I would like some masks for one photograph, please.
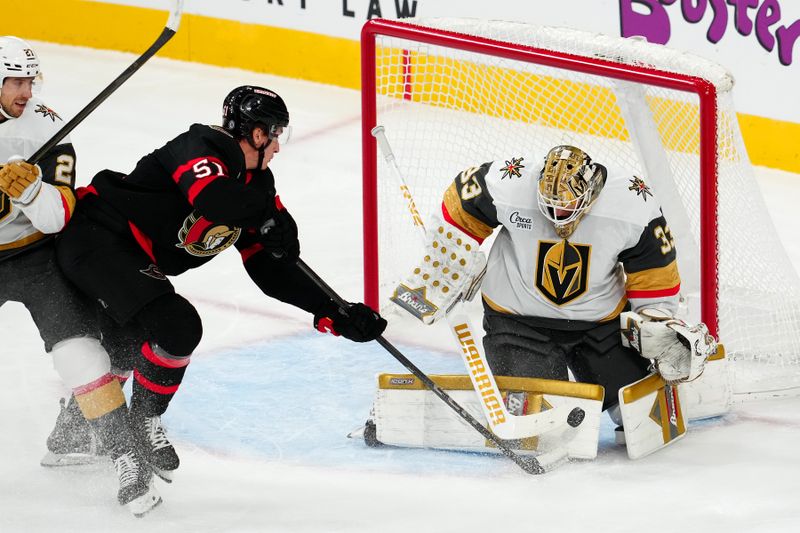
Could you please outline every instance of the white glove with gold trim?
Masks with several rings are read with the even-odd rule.
[[[393,302],[426,324],[432,324],[446,314],[459,301],[472,299],[477,291],[484,275],[487,261],[485,255],[479,248],[479,243],[455,227],[439,218],[435,218],[429,225],[425,255],[420,263],[406,280],[399,284],[391,298]]]
[[[707,359],[717,351],[717,342],[709,333],[707,327],[702,323],[692,326],[657,309],[646,309],[639,312],[624,312],[620,316],[623,345],[636,349],[642,357],[652,360],[656,370],[666,382],[672,384],[693,381],[703,373]]]

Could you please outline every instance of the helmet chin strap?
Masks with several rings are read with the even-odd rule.
[[[261,171],[264,158],[265,151],[272,141],[272,139],[268,139],[268,142],[261,147],[257,147],[253,135],[252,130],[250,134],[246,139],[249,145],[258,152],[258,157],[256,169]]]
[[[7,113],[5,109],[1,104],[0,107],[0,115],[1,115],[6,119],[12,119],[16,118]]]

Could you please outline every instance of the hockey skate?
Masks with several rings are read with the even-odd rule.
[[[153,483],[153,473],[146,462],[142,460],[135,448],[113,458],[120,485],[117,498],[120,504],[126,507],[138,518],[142,516],[161,503],[161,498]]]
[[[136,441],[137,447],[142,457],[159,477],[168,483],[172,483],[173,473],[180,464],[179,458],[174,448],[168,439],[162,425],[160,416],[149,417],[137,416],[132,413],[130,423]]]
[[[82,414],[74,397],[70,397],[68,403],[63,397],[60,401],[60,411],[55,426],[47,440],[47,452],[40,462],[41,466],[50,467],[93,465],[105,463],[109,460],[107,452]]]
[[[358,427],[349,433],[346,437],[358,440],[359,439],[363,439],[366,445],[370,447],[380,447],[384,445],[377,438],[377,430],[375,422],[371,418],[366,421],[364,425]]]

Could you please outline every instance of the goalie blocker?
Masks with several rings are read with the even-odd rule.
[[[645,309],[638,312],[625,312],[620,315],[620,321],[623,344],[632,347],[643,357],[653,361],[653,367],[666,384],[675,386],[679,384],[687,419],[699,419],[722,415],[729,410],[732,393],[724,347],[711,336],[703,323],[691,327],[681,320],[665,315],[661,310]]]

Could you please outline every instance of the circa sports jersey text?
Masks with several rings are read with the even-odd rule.
[[[521,214],[518,210],[514,210],[509,216],[509,221],[516,229],[529,231],[533,229],[533,220],[531,216]]]

